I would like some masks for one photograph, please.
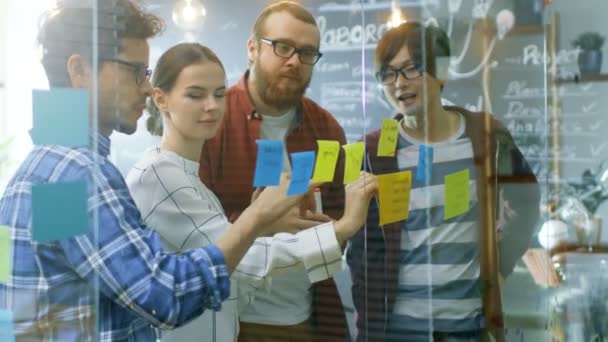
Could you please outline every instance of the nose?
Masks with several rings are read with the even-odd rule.
[[[207,99],[204,103],[204,111],[208,112],[209,111],[218,110],[220,103],[218,102],[223,101],[224,101],[223,97],[222,99],[218,99],[214,96],[212,95],[207,98]]]
[[[395,81],[395,85],[399,88],[404,87],[406,86],[409,80],[404,76],[403,72],[399,71],[397,73],[397,77]]]
[[[287,59],[286,64],[289,65],[298,66],[302,63],[301,62],[299,58],[299,54],[298,53],[294,53],[291,57]]]
[[[141,89],[143,94],[144,94],[147,96],[151,96],[152,92],[152,88],[150,80],[146,77],[142,82],[140,86]]]

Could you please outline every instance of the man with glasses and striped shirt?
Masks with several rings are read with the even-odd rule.
[[[377,78],[387,98],[397,112],[398,136],[395,154],[391,157],[377,155],[380,130],[366,136],[366,168],[377,175],[411,170],[412,180],[407,220],[380,226],[378,205],[373,202],[369,210],[367,227],[352,238],[347,257],[353,280],[353,298],[357,312],[357,341],[444,341],[463,342],[484,341],[489,334],[497,341],[504,341],[500,286],[501,279],[509,275],[517,261],[527,249],[539,215],[539,190],[536,178],[509,133],[491,114],[470,112],[460,107],[442,105],[441,93],[446,79],[450,53],[449,40],[445,32],[434,26],[425,27],[415,22],[407,22],[384,33],[376,48]],[[464,206],[454,214],[448,208],[448,187],[455,175],[467,194],[454,199]]]

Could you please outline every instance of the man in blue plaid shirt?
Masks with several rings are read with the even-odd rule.
[[[144,12],[129,0],[98,0],[98,27],[92,27],[93,10],[81,0],[66,0],[43,22],[39,38],[44,50],[43,62],[51,87],[69,87],[87,89],[90,93],[98,76],[98,129],[91,134],[91,142],[97,141],[95,151],[89,146],[74,148],[58,146],[36,146],[27,157],[10,182],[0,202],[0,224],[10,228],[12,272],[8,282],[0,283],[0,310],[12,311],[14,332],[17,340],[38,341],[153,341],[157,339],[156,328],[169,329],[183,324],[199,315],[206,309],[218,309],[229,294],[229,275],[256,236],[272,234],[270,223],[296,205],[299,197],[284,197],[286,183],[285,178],[280,187],[271,187],[252,204],[248,217],[232,227],[215,245],[174,255],[164,254],[158,234],[143,225],[141,217],[118,170],[107,159],[110,148],[109,136],[114,129],[127,134],[133,133],[151,89],[148,70],[149,47],[147,40],[162,31],[164,24],[160,18]],[[88,233],[66,239],[42,243],[32,240],[32,188],[35,184],[87,181],[90,227]],[[93,35],[97,31],[97,55],[92,55]],[[91,67],[96,56],[99,62],[97,71]]]

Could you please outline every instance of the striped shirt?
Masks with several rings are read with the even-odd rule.
[[[397,163],[400,171],[412,171],[412,189],[410,199],[409,217],[402,225],[400,249],[399,289],[392,314],[389,319],[387,331],[389,336],[394,334],[403,336],[406,331],[425,334],[429,331],[451,332],[477,330],[482,328],[482,308],[480,284],[478,208],[472,143],[465,133],[465,120],[461,117],[460,129],[451,137],[439,143],[428,144],[433,150],[432,167],[427,180],[417,180],[415,176],[417,170],[421,142],[411,137],[403,130],[401,124],[397,148]],[[469,209],[466,213],[444,220],[444,177],[463,170],[469,170]]]
[[[211,308],[219,311],[222,301],[229,295],[230,283],[223,255],[219,249],[213,245],[189,251],[179,255],[165,254],[158,233],[145,225],[120,173],[107,159],[110,148],[110,139],[97,133],[98,152],[86,147],[37,146],[28,155],[8,185],[0,201],[0,225],[10,226],[12,272],[8,281],[0,284],[0,310],[12,311],[14,332],[17,339],[44,341],[152,341],[156,340],[155,326],[169,329],[183,324]],[[45,243],[32,241],[32,186],[40,184],[85,181],[88,186],[88,208],[90,227],[86,234]],[[70,208],[62,208],[60,203],[48,204],[67,213]]]

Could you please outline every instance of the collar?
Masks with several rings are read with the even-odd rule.
[[[106,157],[109,155],[110,151],[111,143],[110,139],[98,131],[90,134],[90,146],[93,147],[93,143],[97,138],[97,151],[101,156]]]
[[[248,68],[237,83],[233,86],[237,91],[247,93],[247,97],[240,100],[241,101],[240,105],[246,115],[248,120],[261,120],[263,119],[261,114],[257,112],[252,101],[250,93],[247,85],[250,72]],[[297,105],[295,113],[295,118],[293,127],[295,128],[300,126],[302,122],[302,103],[302,99],[298,105]]]
[[[88,143],[89,148],[93,148],[93,142],[97,140],[97,151],[101,156],[105,157],[109,156],[111,144],[110,139],[98,131],[94,132],[89,132],[89,145]],[[28,132],[31,138],[32,134],[33,134],[31,128]]]

